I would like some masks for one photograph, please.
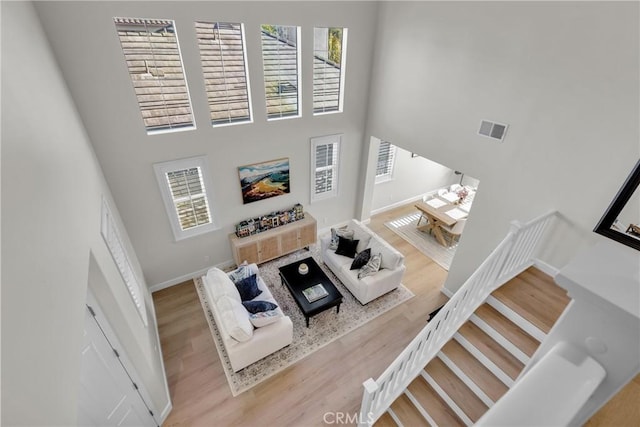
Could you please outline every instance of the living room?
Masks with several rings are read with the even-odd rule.
[[[320,2],[248,3],[216,2],[43,2],[2,4],[3,183],[2,418],[8,424],[72,424],[76,421],[79,353],[87,289],[93,291],[138,370],[159,412],[169,405],[155,329],[143,325],[100,234],[102,196],[109,202],[134,269],[150,289],[174,285],[232,258],[227,237],[237,222],[301,202],[324,230],[353,218],[367,220],[371,215],[371,187],[361,160],[371,158],[369,139],[373,135],[478,179],[482,183],[468,227],[444,286],[453,293],[503,238],[512,220],[526,220],[555,208],[563,217],[543,258],[552,265],[562,266],[577,250],[595,242],[591,230],[638,157],[638,3],[570,3]],[[145,133],[112,18],[117,17],[175,19],[197,129],[154,135]],[[253,123],[211,128],[193,25],[198,19],[244,23],[254,117]],[[153,164],[207,154],[213,185],[213,214],[218,230],[176,242],[154,174]],[[266,118],[259,39],[260,24],[300,25],[302,33],[302,117],[270,121]],[[312,115],[311,58],[314,25],[349,28],[343,113]],[[310,138],[342,133],[340,193],[334,198],[310,204]],[[243,205],[236,167],[285,157],[291,161],[291,193]],[[476,135],[481,121],[487,119],[510,124],[502,144]],[[290,407],[311,399],[323,410],[323,399],[294,390],[308,379],[292,374]],[[319,375],[329,368],[312,356],[307,361]],[[352,367],[363,378],[376,375],[364,365]]]

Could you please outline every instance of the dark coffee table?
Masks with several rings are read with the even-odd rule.
[[[279,268],[279,270],[283,285],[287,287],[306,319],[306,326],[309,327],[309,318],[317,314],[336,306],[339,314],[339,308],[343,298],[342,294],[338,290],[333,283],[322,270],[313,258],[310,257]],[[304,290],[317,284],[322,284],[328,293],[328,295],[316,301],[310,303],[303,293]],[[298,272],[298,266],[303,263],[307,264],[309,270],[307,274],[303,275]]]

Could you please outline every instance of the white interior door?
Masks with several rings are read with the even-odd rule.
[[[81,369],[79,395],[78,426],[157,426],[155,421],[137,390],[87,306],[85,317],[84,341],[81,353]]]

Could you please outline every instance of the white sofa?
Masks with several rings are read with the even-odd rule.
[[[334,250],[329,248],[331,236],[325,236],[320,239],[322,260],[349,290],[363,305],[397,288],[400,284],[406,268],[404,264],[404,256],[394,248],[359,221],[352,219],[347,225],[347,230],[354,230],[354,239],[361,240],[358,244],[358,252],[371,247],[371,256],[378,253],[382,254],[381,269],[372,275],[358,279],[358,269],[352,270],[350,268],[354,258],[336,254]]]
[[[236,372],[274,352],[292,343],[293,325],[291,319],[284,314],[260,275],[256,264],[250,264],[246,266],[256,275],[258,287],[263,292],[252,301],[268,301],[274,303],[279,306],[267,314],[271,323],[256,328],[252,323],[265,323],[265,318],[255,318],[261,315],[252,316],[241,303],[240,293],[228,274],[217,268],[212,268],[202,278],[207,294],[208,301],[233,370]]]

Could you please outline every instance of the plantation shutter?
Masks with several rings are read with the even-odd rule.
[[[314,28],[313,88],[313,109],[314,113],[319,113],[341,111],[341,86],[343,82],[342,60],[343,38],[343,28]]]
[[[174,22],[170,20],[127,18],[114,18],[115,24],[144,123],[147,133],[178,128],[190,128],[194,126],[191,104],[181,58]]]
[[[196,22],[195,25],[210,110],[212,126],[251,121],[251,112],[243,35],[243,25],[238,23],[210,22]]]
[[[137,310],[146,326],[148,323],[145,306],[145,302],[142,293],[140,282],[137,278],[134,272],[121,239],[110,209],[105,199],[103,199],[101,229],[101,233],[125,284]]]
[[[181,228],[185,230],[205,224],[212,223],[201,171],[199,167],[194,167],[187,169],[167,172],[166,175],[174,205],[176,210]]]
[[[339,152],[340,148],[341,135],[331,135],[333,136],[320,137],[311,139],[312,145],[311,151],[312,159],[312,172],[311,201],[313,201],[336,196],[338,191]]]
[[[297,37],[298,39],[298,27],[290,27],[266,25],[262,25],[261,36],[267,116],[268,119],[281,118],[299,115],[300,96],[299,91],[299,67]]]
[[[395,146],[388,142],[382,141],[380,144],[378,153],[376,173],[376,177],[391,175],[393,169],[395,153]]]

